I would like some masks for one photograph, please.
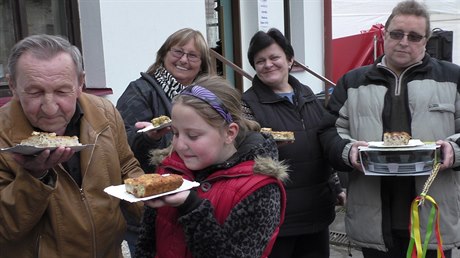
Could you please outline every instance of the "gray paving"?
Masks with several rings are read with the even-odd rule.
[[[346,237],[345,230],[344,221],[345,211],[343,207],[336,207],[336,217],[334,222],[330,226],[330,232],[331,230],[330,239],[330,258],[351,258],[349,257],[358,258],[363,258],[361,251],[357,248],[353,246],[350,246]]]
[[[336,218],[334,222],[330,225],[331,235],[330,254],[330,258],[364,258],[361,252],[358,248],[348,245],[348,241],[346,239],[345,229],[343,220],[345,215],[344,209],[339,206],[336,210]],[[131,258],[125,240],[122,244],[123,256],[125,258]],[[455,249],[452,254],[452,258],[460,258],[460,249]]]
[[[331,236],[330,253],[330,258],[351,258],[349,257],[358,258],[363,258],[362,253],[356,248],[351,247],[351,248],[342,241],[336,241],[339,243],[335,244]],[[336,218],[334,222],[330,226],[331,232],[337,232],[342,234],[346,236],[345,231],[344,220],[345,212],[343,208],[338,207],[336,210]],[[452,258],[460,258],[460,250],[455,248],[452,252]],[[351,252],[351,256],[349,255]]]
[[[358,258],[363,258],[363,256],[361,252],[355,249],[350,249],[350,251],[347,247],[332,245],[331,243],[330,248],[330,258],[351,258],[349,257]]]

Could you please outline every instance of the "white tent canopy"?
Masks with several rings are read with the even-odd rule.
[[[400,0],[387,0],[383,1],[367,0],[332,0],[332,28],[333,38],[338,38],[358,34],[362,31],[369,30],[374,24],[385,24],[386,20],[390,14],[392,10]],[[456,48],[460,42],[460,0],[419,0],[427,6],[431,16],[431,28],[438,28],[449,31],[453,31],[453,54],[452,58],[454,63],[460,64],[460,49]]]

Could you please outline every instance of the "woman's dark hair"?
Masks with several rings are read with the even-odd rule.
[[[271,28],[267,32],[261,31],[257,31],[251,39],[248,51],[248,60],[253,68],[255,69],[254,58],[257,53],[275,43],[281,47],[286,55],[287,59],[290,60],[294,57],[294,51],[292,46],[288,40],[279,30],[275,28]]]

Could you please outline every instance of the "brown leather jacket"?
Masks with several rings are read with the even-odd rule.
[[[47,185],[33,177],[16,163],[8,152],[0,152],[0,247],[1,257],[44,257],[49,258],[60,257],[105,257],[109,258],[122,257],[121,244],[126,225],[120,207],[124,206],[131,212],[140,217],[142,208],[139,204],[130,204],[110,196],[103,191],[106,186],[122,184],[125,178],[138,176],[143,173],[132,153],[127,141],[123,120],[115,108],[108,100],[83,93],[79,99],[84,114],[81,120],[79,137],[81,143],[95,145],[81,151],[82,188],[80,188],[60,164],[51,170],[56,179],[56,184]],[[25,116],[18,101],[13,100],[0,109],[0,148],[13,146],[29,136],[33,130]]]

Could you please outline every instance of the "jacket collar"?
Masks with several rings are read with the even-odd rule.
[[[271,88],[265,84],[259,79],[256,74],[252,82],[252,86],[261,103],[266,104],[287,101],[289,101],[281,97],[271,90]],[[293,89],[295,94],[294,97],[299,105],[312,101],[316,99],[313,91],[304,85],[303,85],[293,76],[289,74],[288,82]]]
[[[373,81],[377,81],[381,80],[388,81],[384,78],[386,78],[386,74],[389,73],[393,75],[393,77],[397,75],[387,67],[384,64],[383,60],[385,56],[383,55],[376,60],[372,66],[376,69],[370,69],[367,74],[366,72],[366,77]],[[411,73],[415,71],[425,73],[432,69],[432,64],[431,66],[430,61],[431,57],[427,54],[425,54],[424,58],[419,62],[412,65],[406,68],[401,74],[402,75],[406,75]]]
[[[92,112],[96,108],[100,108],[102,109],[107,108],[102,101],[98,99],[98,97],[90,95],[86,93],[82,93],[78,99],[81,114],[86,114],[80,118],[80,129],[83,134],[81,135],[80,140],[83,143],[94,143],[93,141],[98,133],[108,127],[108,122],[104,119],[102,119],[98,116],[99,112]],[[18,143],[22,140],[30,136],[30,135],[34,129],[25,115],[21,105],[18,99],[14,98],[6,105],[11,105],[10,108],[11,126],[10,130],[16,130],[11,139],[14,143]]]
[[[13,143],[18,143],[22,140],[30,136],[33,130],[32,126],[26,117],[24,113],[21,105],[18,99],[14,98],[4,107],[11,105],[9,111],[9,116],[11,120],[11,128],[8,129],[16,131],[12,135],[11,139]],[[21,130],[16,130],[14,129],[19,129]]]

